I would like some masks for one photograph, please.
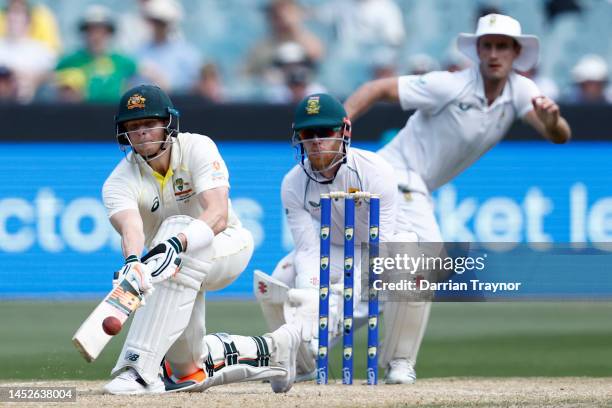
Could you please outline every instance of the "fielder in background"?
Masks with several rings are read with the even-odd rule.
[[[399,102],[404,110],[417,109],[393,141],[377,152],[393,166],[399,183],[398,224],[407,221],[409,225],[397,225],[399,230],[408,229],[417,233],[421,242],[442,242],[442,237],[434,213],[431,192],[453,179],[501,140],[515,119],[523,118],[546,139],[554,143],[565,143],[570,139],[571,131],[565,119],[560,116],[559,107],[550,99],[542,95],[533,81],[517,74],[513,70],[527,71],[538,63],[539,42],[536,36],[522,35],[520,23],[511,17],[497,14],[490,14],[479,19],[476,34],[459,34],[457,47],[475,63],[474,67],[458,72],[434,72],[419,76],[413,75],[376,80],[364,84],[347,99],[344,105],[350,119],[355,120],[377,101]],[[419,333],[423,332],[427,322],[430,304],[426,303],[420,314],[422,329],[409,331],[408,324],[398,326],[407,328],[402,338],[411,338],[413,353],[404,355],[414,367],[420,343]],[[414,321],[414,317],[406,316],[407,321]]]
[[[292,141],[299,163],[284,176],[281,189],[282,200],[295,249],[280,261],[270,277],[256,271],[254,290],[270,330],[274,330],[287,322],[302,325],[302,345],[298,351],[297,370],[299,379],[314,378],[318,341],[318,314],[319,264],[320,194],[334,191],[353,192],[362,191],[380,195],[380,242],[416,242],[416,234],[396,235],[396,215],[397,187],[392,167],[376,153],[350,147],[351,135],[351,124],[341,103],[328,94],[314,94],[303,99],[296,108]],[[332,201],[331,231],[329,319],[328,325],[331,338],[337,340],[342,331],[342,294],[344,259],[344,200],[336,199]],[[406,382],[414,381],[411,373],[397,370],[393,373],[393,368],[403,366],[391,351],[397,348],[396,316],[405,314],[406,302],[385,303],[383,339],[384,344],[381,354],[381,363],[387,367],[392,360],[397,362],[386,376],[400,377]],[[359,260],[361,243],[367,243],[369,238],[369,204],[359,198],[355,205],[354,259]],[[360,302],[361,284],[361,262],[354,263],[354,327],[367,320],[367,304]],[[283,296],[283,289],[288,289],[287,296]],[[275,297],[277,289],[280,295]]]
[[[228,170],[214,142],[206,136],[179,132],[178,112],[166,94],[157,86],[143,85],[129,90],[121,99],[115,120],[117,139],[126,155],[105,182],[103,189],[103,199],[113,226],[120,233],[125,264],[116,275],[115,281],[126,278],[137,284],[140,290],[146,294],[146,305],[137,310],[119,358],[112,372],[116,377],[105,386],[105,391],[114,394],[134,394],[201,389],[224,383],[269,378],[276,393],[290,389],[295,373],[295,358],[300,336],[299,330],[285,325],[273,333],[260,336],[232,336],[222,333],[205,335],[205,292],[225,287],[235,280],[247,266],[253,251],[253,241],[250,233],[243,227],[231,208]],[[145,248],[150,249],[144,257],[139,258]]]

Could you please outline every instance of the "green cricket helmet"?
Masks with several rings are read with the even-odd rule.
[[[121,98],[115,118],[116,132],[117,141],[120,145],[127,146],[131,145],[129,138],[125,129],[124,124],[129,121],[150,118],[169,119],[166,128],[168,136],[176,136],[179,131],[179,112],[175,109],[173,104],[168,95],[161,89],[157,86],[151,85],[140,85],[127,91]]]
[[[332,168],[337,165],[345,162],[351,139],[351,124],[347,114],[341,102],[331,95],[323,93],[306,96],[298,105],[295,111],[295,117],[292,130],[292,145],[296,151],[296,159],[309,178],[318,182],[329,182],[334,179],[325,178],[321,173]],[[328,140],[341,140],[338,150],[318,152],[321,154],[336,154],[335,158],[325,168],[317,170],[312,168],[308,160],[308,153],[303,144],[313,140],[315,138],[324,138]]]

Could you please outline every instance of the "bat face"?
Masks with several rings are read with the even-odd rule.
[[[124,279],[109,293],[82,324],[74,335],[72,340],[74,345],[88,362],[92,362],[96,359],[112,337],[104,332],[102,325],[104,319],[110,316],[114,316],[123,324],[129,317],[140,305],[142,301],[142,296],[136,288],[128,281]]]

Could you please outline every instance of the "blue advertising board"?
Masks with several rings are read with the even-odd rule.
[[[109,290],[112,274],[122,263],[119,238],[108,222],[100,196],[101,184],[123,156],[114,143],[38,143],[34,144],[2,144],[0,159],[4,166],[4,180],[0,189],[0,297],[80,298],[101,296]],[[612,143],[575,143],[559,146],[541,142],[506,142],[495,148],[451,183],[435,192],[436,210],[444,238],[449,241],[586,242],[612,241],[612,196],[611,181]],[[295,164],[294,153],[288,143],[268,142],[222,142],[219,148],[230,170],[232,203],[244,225],[253,233],[256,249],[249,267],[235,283],[212,296],[252,297],[252,271],[256,268],[271,272],[277,263],[291,248],[290,234],[284,222],[280,199],[280,184],[284,174]],[[377,145],[369,142],[358,147],[375,150]]]

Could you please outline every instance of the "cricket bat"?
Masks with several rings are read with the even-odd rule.
[[[116,317],[123,325],[129,317],[141,304],[143,297],[139,290],[132,285],[128,280],[123,279],[102,301],[94,310],[82,324],[73,336],[72,341],[83,357],[89,362],[93,362],[98,356],[111,339],[113,337],[105,333],[102,327],[103,322],[107,317],[112,316]]]

